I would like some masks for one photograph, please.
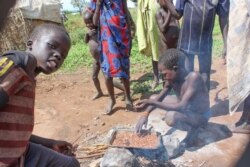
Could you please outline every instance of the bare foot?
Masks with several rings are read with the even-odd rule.
[[[126,107],[126,111],[134,111],[134,109],[132,101],[125,101]]]
[[[92,98],[92,100],[95,100],[103,96],[104,94],[101,92],[99,92],[95,94]]]
[[[227,61],[226,63],[226,58],[222,58],[221,63],[224,65],[226,65]]]
[[[246,122],[245,121],[242,125],[234,127],[230,129],[233,133],[239,133],[246,134],[250,134],[250,124]]]
[[[151,89],[153,90],[158,86],[159,82],[157,81],[153,81],[153,83],[151,85]]]
[[[110,115],[112,111],[113,107],[116,103],[116,101],[114,100],[109,100],[109,101],[104,111],[105,116],[106,115]]]

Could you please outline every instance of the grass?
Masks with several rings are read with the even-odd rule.
[[[89,68],[92,64],[93,59],[89,52],[88,46],[83,41],[86,31],[86,29],[81,17],[78,13],[77,15],[67,14],[68,20],[65,24],[66,29],[68,30],[72,41],[72,46],[68,56],[63,66],[61,71],[66,72],[72,72],[84,67]],[[138,73],[142,73],[146,74],[151,72],[152,67],[151,62],[151,58],[143,55],[139,53],[138,48],[138,44],[136,36],[133,40],[133,44],[132,46],[130,62],[131,62],[131,74]],[[217,16],[216,19],[213,34],[213,57],[218,57],[221,55],[223,46],[222,36],[220,30]],[[137,81],[131,82],[131,88],[134,92],[134,94],[149,92],[151,92],[150,84],[152,80],[152,75],[145,75],[145,77]],[[135,22],[136,20],[136,9],[130,11],[132,16]],[[160,90],[160,86],[156,87],[156,91]]]

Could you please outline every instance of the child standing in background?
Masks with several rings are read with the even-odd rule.
[[[103,93],[100,86],[100,82],[98,78],[98,76],[100,69],[100,65],[98,47],[98,36],[97,32],[98,27],[93,24],[93,13],[90,13],[87,9],[84,13],[84,20],[85,24],[88,29],[88,30],[85,37],[85,43],[88,44],[89,48],[89,50],[94,60],[93,59],[92,75],[92,79],[94,84],[97,91],[97,92],[92,98],[92,100],[94,100],[104,95],[103,94]]]
[[[167,49],[172,48],[176,48],[177,46],[179,34],[179,25],[177,20],[172,15],[168,9],[164,6],[163,1],[158,1],[160,0],[156,1],[160,4],[161,8],[157,11],[156,15],[156,19],[160,32],[160,54],[161,54]]]
[[[93,0],[90,2],[90,6],[88,10],[94,13],[93,20],[94,25],[100,26],[99,31],[99,40],[98,38],[100,53],[100,60],[101,68],[104,74],[105,78],[105,82],[108,92],[110,99],[105,109],[105,114],[110,114],[116,102],[114,94],[114,90],[113,77],[121,78],[123,85],[125,95],[125,99],[126,109],[132,111],[133,109],[133,105],[132,100],[130,94],[130,60],[129,60],[132,41],[130,28],[129,22],[129,18],[130,14],[127,8],[127,4],[126,0]]]
[[[91,11],[86,10],[84,13],[84,17],[83,19],[85,24],[88,29],[88,30],[85,36],[84,42],[88,44],[90,52],[94,59],[92,71],[92,79],[96,88],[97,92],[92,98],[92,100],[98,99],[104,95],[102,91],[98,77],[100,69],[100,58],[98,48],[98,27],[93,24],[93,13],[89,12]],[[113,80],[114,87],[120,90],[124,91],[123,87],[120,80]],[[131,27],[135,28],[132,18],[130,21]],[[132,36],[134,31],[135,33],[135,30],[130,32]]]

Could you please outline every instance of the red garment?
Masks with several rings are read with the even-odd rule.
[[[103,0],[100,7],[100,19],[99,38],[99,42],[100,58],[101,68],[104,74],[109,77],[129,78],[130,61],[129,56],[130,58],[131,43],[131,39],[129,26],[126,17],[127,17],[124,5],[125,5],[123,0]],[[96,9],[96,0],[91,0],[89,6],[87,10],[93,13]]]

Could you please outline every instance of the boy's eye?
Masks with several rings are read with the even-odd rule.
[[[56,46],[50,43],[48,43],[49,47],[52,49],[56,49]]]

